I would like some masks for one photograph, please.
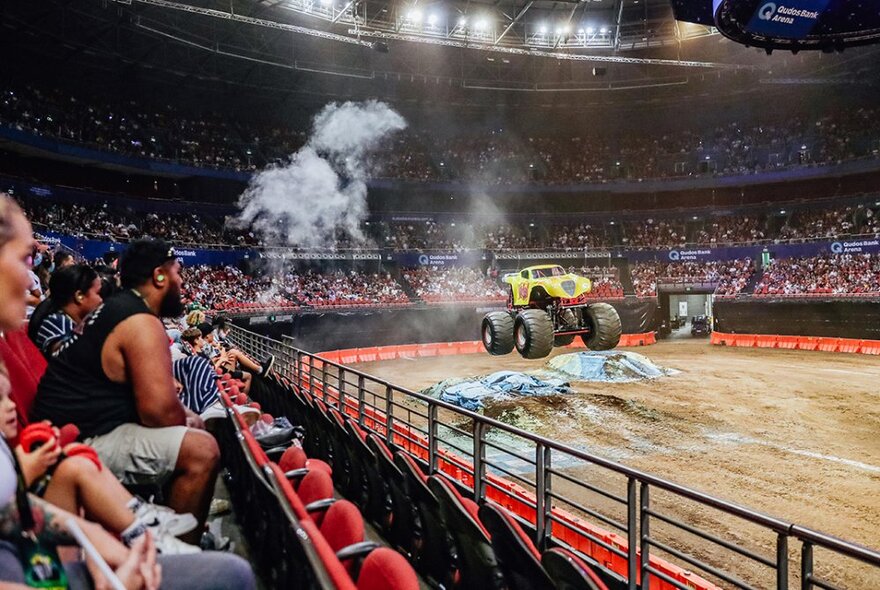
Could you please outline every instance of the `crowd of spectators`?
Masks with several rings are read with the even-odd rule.
[[[408,303],[409,299],[398,282],[385,272],[373,273],[353,270],[319,271],[311,270],[302,272],[282,271],[260,275],[249,275],[234,267],[195,266],[184,270],[185,296],[189,302],[197,303],[207,309],[220,310],[230,309],[242,303],[256,302],[266,305],[313,307],[327,306]]]
[[[388,140],[373,158],[376,175],[417,181],[456,180],[500,184],[537,182],[557,184],[682,176],[751,174],[788,167],[829,163],[877,154],[876,140],[880,135],[880,117],[875,109],[844,109],[814,119],[795,117],[746,125],[734,122],[713,129],[645,130],[636,135],[622,133],[556,134],[545,136],[508,130],[469,130],[448,138],[427,130],[410,129]],[[305,130],[280,123],[241,122],[214,112],[188,113],[176,107],[131,100],[111,103],[102,98],[75,96],[57,89],[44,89],[28,86],[8,86],[0,90],[0,124],[83,145],[137,157],[177,161],[191,166],[251,171],[290,156],[308,140]]]
[[[860,236],[880,237],[880,206],[876,200],[859,205],[795,208],[787,212],[775,209],[762,213],[708,217],[684,216],[657,219],[652,217],[618,223],[613,220],[563,223],[535,218],[528,222],[481,222],[473,224],[463,221],[442,223],[428,220],[365,222],[361,229],[367,240],[365,244],[356,243],[342,231],[331,240],[327,249],[382,248],[397,250],[433,250],[456,251],[485,248],[494,251],[555,250],[603,250],[614,247],[644,250],[649,249],[753,244]],[[157,236],[184,247],[259,247],[259,236],[249,229],[238,227],[230,217],[199,210],[185,213],[161,213],[135,210],[106,201],[97,207],[48,200],[20,197],[19,203],[38,230],[54,231],[78,237],[124,242],[147,236]]]
[[[641,262],[630,265],[635,294],[641,297],[656,296],[658,291],[657,285],[663,283],[682,285],[699,283],[711,285],[716,294],[733,295],[738,293],[745,287],[755,271],[754,263],[749,257],[737,260],[721,261],[655,262]]]
[[[848,254],[827,254],[814,257],[773,260],[765,270],[755,289],[755,295],[852,294],[880,294],[880,254]]]
[[[856,226],[855,215],[856,209],[852,207],[848,207],[841,209],[812,209],[795,211],[781,228],[779,234],[781,239],[793,240],[811,238],[833,238],[854,233]]]
[[[423,267],[419,268],[405,269],[402,274],[403,278],[412,288],[418,297],[427,302],[474,300],[506,300],[508,292],[501,288],[497,280],[486,276],[476,269],[462,267],[442,268]]]

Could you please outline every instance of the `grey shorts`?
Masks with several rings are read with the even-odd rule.
[[[171,476],[175,469],[181,445],[188,430],[186,426],[177,426],[161,428],[149,428],[134,424],[124,424],[106,434],[90,438],[84,441],[94,448],[104,465],[125,485],[157,484],[162,485]]]

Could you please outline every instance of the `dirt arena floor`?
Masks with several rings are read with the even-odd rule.
[[[876,549],[880,548],[880,358],[868,356],[776,350],[748,350],[710,346],[706,340],[682,340],[636,349],[660,366],[676,369],[681,373],[651,381],[624,384],[572,383],[575,393],[562,396],[522,399],[486,407],[485,414],[528,430],[796,524],[807,526]],[[502,370],[530,371],[542,368],[543,362],[525,360],[514,354],[499,358],[482,354],[441,358],[405,359],[359,364],[356,368],[416,391],[450,377],[470,377]],[[775,555],[775,537],[757,532],[752,526],[708,509],[658,494],[651,500],[667,514],[722,533],[724,537],[771,558]],[[651,531],[675,540],[675,545],[717,565],[724,565],[759,587],[770,587],[766,567],[745,562],[727,551],[717,550],[695,537],[660,525]],[[817,571],[847,588],[880,588],[878,572],[816,550]],[[603,513],[623,517],[614,505],[593,494],[579,499]],[[574,466],[567,470],[571,476],[601,482],[604,475],[595,468]],[[553,488],[561,493],[584,494],[563,482]],[[793,560],[791,570],[792,588],[799,578]],[[794,559],[800,543],[788,550]],[[556,349],[554,355],[573,351]]]

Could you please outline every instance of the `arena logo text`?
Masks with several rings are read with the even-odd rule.
[[[193,250],[187,250],[174,248],[174,252],[175,256],[180,257],[194,257],[198,254]]]
[[[788,7],[783,5],[779,6],[772,2],[768,2],[762,6],[758,14],[761,20],[791,25],[795,23],[795,18],[803,18],[812,20],[816,20],[819,16],[819,12]]]
[[[868,251],[876,251],[880,246],[880,240],[862,240],[864,241],[846,242],[833,242],[830,247],[831,252],[835,254],[854,253],[862,253]]]
[[[697,249],[695,250],[670,250],[667,257],[672,261],[695,261],[702,257],[711,256],[713,251],[710,249]]]

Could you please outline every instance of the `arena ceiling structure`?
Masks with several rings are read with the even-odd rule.
[[[224,85],[230,94],[255,93],[288,97],[303,102],[370,96],[408,103],[479,107],[496,105],[565,108],[662,104],[689,98],[772,92],[779,87],[845,85],[849,89],[876,88],[879,53],[875,47],[838,55],[767,55],[726,40],[710,26],[676,20],[670,0],[262,0],[39,0],[2,4],[2,43],[7,55],[18,56],[3,68],[45,73],[60,78],[71,75],[89,84],[91,72],[111,73],[112,81],[94,73],[94,86],[136,85],[161,78],[175,90],[201,86]]]

